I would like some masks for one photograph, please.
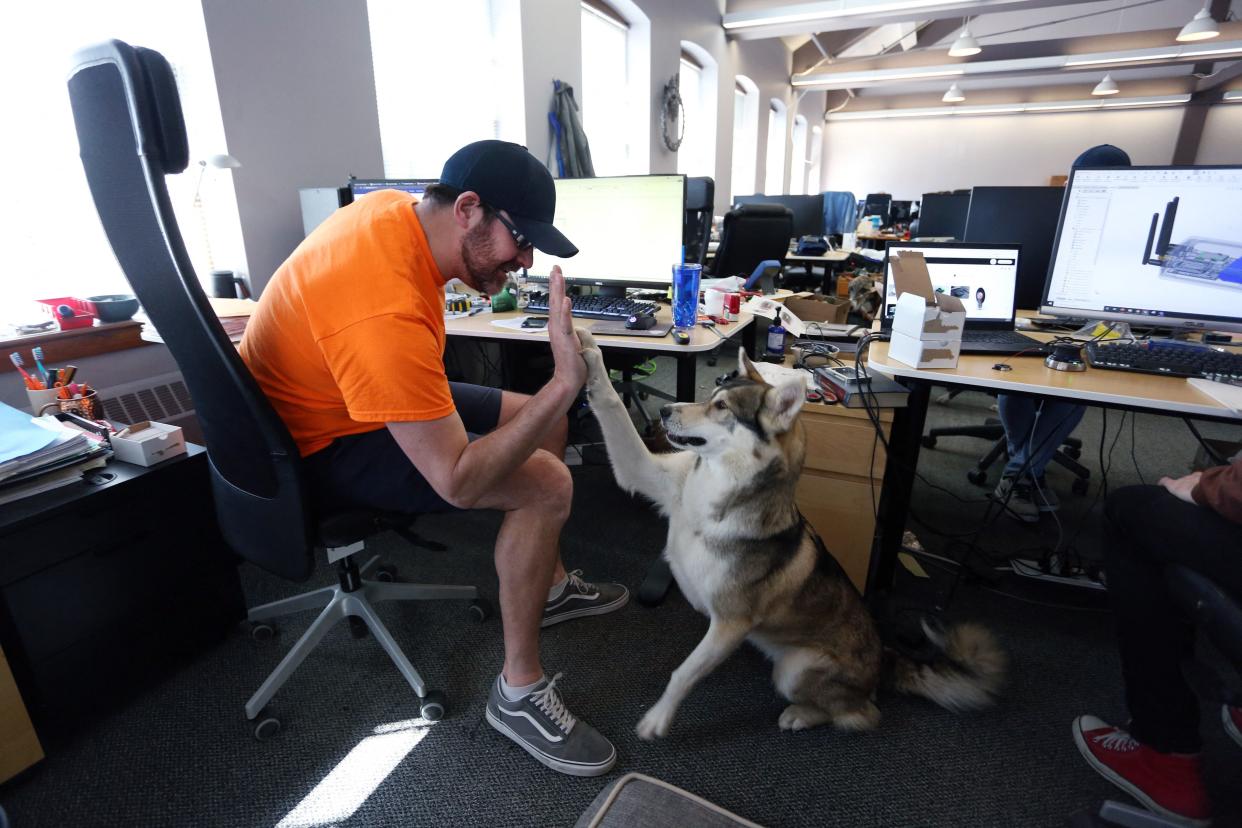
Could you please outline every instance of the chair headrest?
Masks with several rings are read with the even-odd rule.
[[[156,135],[160,145],[155,148],[164,174],[176,174],[185,170],[189,159],[188,142],[184,119],[174,74],[170,65],[163,55],[151,49],[138,47],[136,51],[144,72],[146,87],[145,92],[152,104]]]
[[[773,217],[787,215],[792,216],[792,212],[789,208],[779,204],[775,204],[755,203],[756,204],[743,204],[734,207],[730,212],[736,216],[745,216],[749,217],[764,216]]]

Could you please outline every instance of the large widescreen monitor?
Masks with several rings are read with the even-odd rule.
[[[559,265],[570,284],[618,287],[667,287],[671,282],[671,268],[681,260],[685,197],[685,175],[647,175],[634,176],[556,179],[555,225],[580,251],[575,257],[562,259],[535,251],[528,273],[537,278],[546,278],[554,265]]]
[[[778,204],[789,208],[793,214],[793,233],[795,237],[824,235],[824,202],[822,194],[814,195],[756,195],[735,196],[733,200],[734,205],[747,204]]]
[[[1016,243],[1022,246],[1022,258],[1018,273],[1016,308],[1036,311],[1040,304],[1064,194],[1065,187],[1017,186],[1010,187],[978,186],[971,192],[963,240],[973,243]]]
[[[350,179],[348,186],[353,199],[374,191],[386,189],[395,189],[421,196],[429,185],[437,183],[437,179]]]
[[[970,199],[970,193],[928,193],[923,195],[919,215],[918,237],[963,239]]]
[[[1223,167],[1173,167],[1083,168],[1072,170],[1061,214],[1041,310],[1054,315],[1135,322],[1158,327],[1184,327],[1242,331],[1242,187],[1242,166]]]

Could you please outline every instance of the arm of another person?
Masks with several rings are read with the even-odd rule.
[[[586,369],[577,335],[573,332],[570,306],[560,268],[554,266],[550,279],[549,323],[547,329],[555,366],[553,378],[530,399],[510,421],[474,442],[470,442],[457,412],[435,420],[416,422],[391,422],[386,425],[409,459],[443,499],[460,508],[489,506],[485,496],[533,454],[560,418],[564,416],[585,381]]]
[[[1227,465],[1214,467],[1179,478],[1161,478],[1159,483],[1178,498],[1190,503],[1208,507],[1231,522],[1242,523],[1242,458]]]

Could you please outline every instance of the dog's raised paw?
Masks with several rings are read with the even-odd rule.
[[[673,716],[659,711],[658,707],[654,707],[645,714],[636,727],[636,733],[643,741],[651,741],[655,739],[664,737],[667,733],[672,721]]]
[[[588,368],[588,382],[593,384],[600,383],[609,384],[608,371],[605,365],[602,353],[589,332],[577,327],[576,332],[581,344],[581,354]]]

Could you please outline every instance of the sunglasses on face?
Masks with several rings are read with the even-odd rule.
[[[519,252],[525,252],[529,250],[533,247],[533,243],[528,240],[514,224],[498,211],[493,214],[506,228],[513,238]]]

